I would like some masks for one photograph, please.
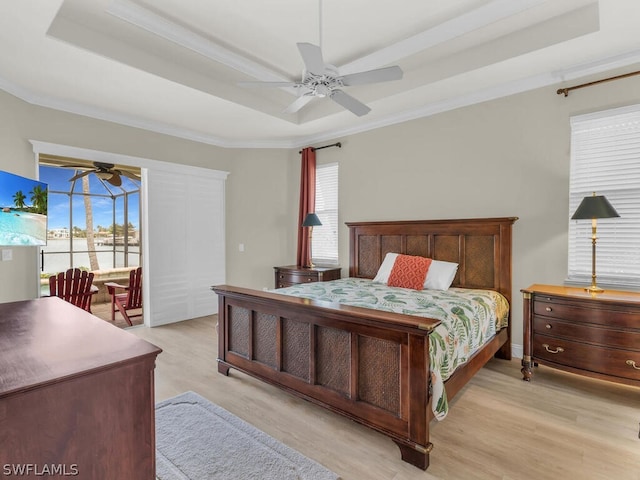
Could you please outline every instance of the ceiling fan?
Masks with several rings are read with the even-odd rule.
[[[284,113],[295,113],[316,97],[322,98],[327,97],[358,116],[362,116],[368,113],[371,109],[366,105],[342,90],[344,87],[402,79],[403,73],[399,66],[393,66],[345,75],[339,75],[337,68],[324,62],[320,47],[309,43],[297,43],[298,49],[306,66],[300,82],[240,82],[241,86],[292,87],[297,89],[299,97],[285,109]]]
[[[299,97],[285,109],[283,113],[295,113],[310,102],[314,97],[322,98],[326,97],[358,116],[363,116],[372,109],[341,89],[345,87],[402,79],[403,72],[399,66],[393,66],[355,73],[344,75],[340,75],[338,70],[335,66],[324,62],[321,47],[310,43],[296,43],[305,66],[300,82],[240,82],[239,85],[247,87],[294,87]],[[322,45],[322,0],[319,0],[319,31],[320,45]]]
[[[114,186],[120,186],[122,183],[121,175],[140,182],[140,177],[133,173],[125,170],[115,169],[115,165],[110,163],[93,162],[93,168],[83,165],[65,165],[66,168],[73,168],[77,170],[84,170],[70,178],[69,181],[73,181],[93,173],[100,179],[108,182]]]

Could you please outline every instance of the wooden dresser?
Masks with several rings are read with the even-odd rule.
[[[275,288],[281,288],[303,283],[335,280],[341,278],[341,267],[327,267],[317,266],[311,267],[289,266],[274,267],[275,273]]]
[[[119,329],[56,297],[0,304],[0,465],[3,474],[24,478],[39,478],[126,479],[154,480],[155,476],[155,435],[154,374],[155,358],[161,352],[159,348],[129,333]]]
[[[631,385],[640,386],[640,293],[610,290],[597,294],[588,293],[582,288],[547,285],[533,285],[523,290],[524,350],[522,370],[524,380],[531,380],[532,366],[538,363],[582,375]]]

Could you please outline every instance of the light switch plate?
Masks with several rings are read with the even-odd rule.
[[[11,261],[12,259],[12,250],[10,249],[3,249],[2,252],[2,261]]]

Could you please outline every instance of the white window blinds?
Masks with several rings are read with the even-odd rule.
[[[313,228],[312,245],[312,262],[319,264],[338,264],[338,163],[318,165],[316,169],[316,201],[315,203],[316,213],[323,225]]]
[[[596,193],[606,197],[619,214],[619,218],[601,219],[597,220],[597,254],[596,271],[599,284],[610,284],[618,286],[640,286],[640,104],[588,115],[571,117],[571,158],[569,216],[573,214],[584,197]],[[587,220],[569,220],[569,257],[568,276],[570,281],[590,283],[591,275],[591,222]]]

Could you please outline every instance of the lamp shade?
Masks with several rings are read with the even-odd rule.
[[[321,226],[322,224],[318,216],[314,213],[308,213],[304,220],[302,224],[303,227],[306,227]]]
[[[591,196],[584,197],[584,198],[576,210],[571,219],[588,219],[611,218],[620,216],[606,198],[602,195],[596,196],[595,193]]]

